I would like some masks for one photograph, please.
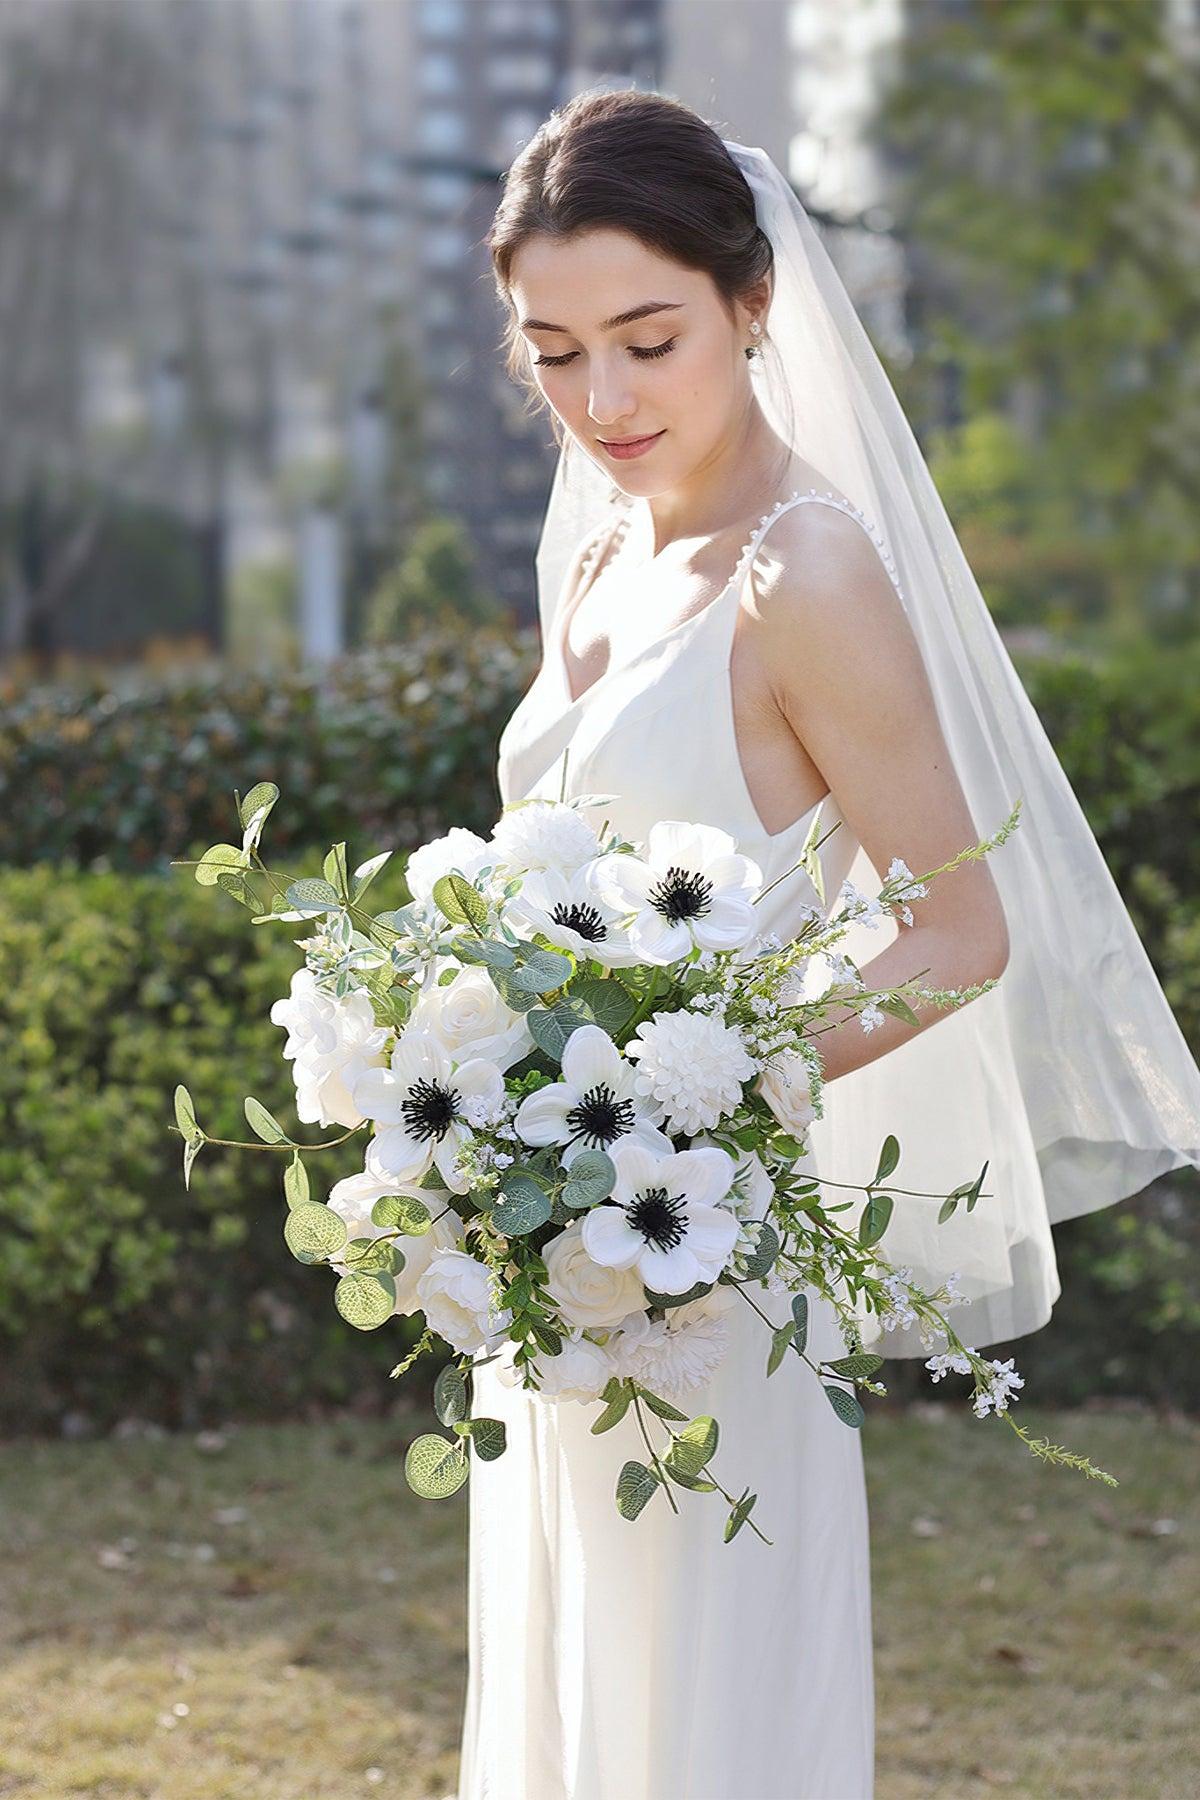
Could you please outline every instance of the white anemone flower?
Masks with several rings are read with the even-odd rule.
[[[447,1049],[431,1034],[409,1028],[398,1037],[389,1068],[367,1069],[354,1084],[354,1102],[377,1127],[366,1154],[366,1168],[374,1177],[416,1182],[435,1164],[446,1187],[459,1194],[468,1190],[471,1181],[456,1167],[459,1149],[473,1140],[473,1128],[501,1118],[505,1097],[503,1075],[492,1062],[476,1057],[456,1065]]]
[[[530,1146],[562,1144],[561,1161],[567,1169],[584,1150],[601,1149],[611,1154],[621,1143],[634,1142],[651,1154],[671,1154],[673,1143],[658,1127],[662,1107],[635,1092],[636,1071],[601,1027],[590,1024],[577,1027],[566,1040],[561,1060],[562,1080],[545,1085],[523,1099],[512,1120],[519,1137]]]
[[[601,1203],[583,1215],[582,1234],[586,1250],[598,1263],[617,1268],[635,1267],[645,1287],[663,1294],[681,1294],[700,1282],[715,1282],[728,1262],[739,1233],[739,1221],[721,1200],[727,1195],[737,1168],[733,1158],[717,1146],[706,1146],[658,1156],[635,1143],[625,1143],[610,1151],[617,1172],[612,1203]]]
[[[601,898],[587,877],[595,857],[591,861],[568,873],[552,868],[531,871],[523,877],[520,892],[509,902],[505,913],[514,921],[542,934],[556,947],[569,950],[579,958],[589,957],[607,967],[629,967],[641,960],[622,927],[622,912]]]
[[[489,849],[493,860],[506,868],[521,872],[552,869],[568,875],[599,854],[600,842],[596,832],[575,808],[545,800],[531,800],[506,810],[493,827]]]
[[[752,941],[758,924],[752,899],[762,886],[762,870],[753,860],[737,852],[734,836],[714,826],[669,819],[650,826],[644,858],[621,851],[597,858],[588,875],[601,899],[633,917],[627,932],[640,961],[663,966],[685,958],[696,944],[701,950],[730,951]]]
[[[404,878],[414,901],[431,904],[434,884],[443,876],[456,869],[471,881],[482,868],[494,865],[496,859],[491,845],[477,833],[461,827],[453,827],[449,832],[422,845],[409,856],[404,868]]]

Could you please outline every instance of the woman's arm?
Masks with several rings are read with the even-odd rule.
[[[918,878],[980,839],[951,762],[915,636],[872,541],[854,520],[828,506],[813,504],[792,509],[772,530],[770,560],[754,574],[755,624],[766,665],[773,673],[778,707],[827,781],[847,825],[881,874],[898,855]],[[1000,895],[984,858],[938,876],[913,907],[914,926],[899,924],[897,940],[860,968],[868,988],[894,987],[925,970],[925,986],[962,989],[1000,975],[1008,960],[1008,934]],[[949,1015],[927,1003],[913,1008],[920,1022],[916,1028],[890,1015],[868,1034],[849,1011],[817,1040],[829,1080],[865,1065]]]

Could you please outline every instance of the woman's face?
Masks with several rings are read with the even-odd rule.
[[[753,311],[738,301],[732,321],[707,273],[683,267],[620,229],[595,228],[564,240],[537,233],[513,257],[510,291],[538,386],[563,425],[623,491],[648,498],[681,485],[730,443],[752,399],[744,348],[755,340],[747,328]],[[620,456],[612,443],[647,436],[655,440],[635,456]]]

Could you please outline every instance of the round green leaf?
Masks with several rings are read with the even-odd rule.
[[[247,866],[247,855],[240,848],[226,844],[217,844],[206,850],[193,871],[197,884],[215,887],[220,869],[241,869]]]
[[[340,1250],[347,1240],[347,1230],[343,1220],[326,1205],[309,1201],[290,1210],[284,1224],[284,1235],[288,1248],[299,1261],[309,1264],[325,1260]]]
[[[436,1434],[423,1434],[413,1441],[406,1454],[404,1469],[409,1488],[421,1498],[438,1499],[447,1497],[457,1491],[467,1479],[469,1473],[466,1452]]]
[[[467,1383],[465,1375],[454,1363],[447,1363],[439,1372],[434,1384],[433,1393],[434,1407],[441,1424],[450,1426],[467,1419],[469,1411]]]
[[[392,1315],[395,1304],[395,1281],[388,1273],[370,1274],[353,1273],[339,1278],[334,1291],[335,1304],[342,1317],[355,1328],[363,1330],[375,1329],[384,1324]]]
[[[501,1196],[491,1209],[491,1219],[495,1228],[508,1237],[524,1235],[536,1229],[550,1218],[552,1210],[551,1198],[540,1185],[529,1177],[520,1175],[512,1176],[510,1171],[510,1178],[505,1180]]]
[[[430,1227],[432,1215],[427,1207],[416,1196],[402,1195],[384,1195],[373,1204],[371,1212],[372,1222],[380,1227],[401,1229],[408,1235],[423,1235]]]

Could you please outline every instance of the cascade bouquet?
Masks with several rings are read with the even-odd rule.
[[[677,1511],[671,1484],[724,1497],[726,1542],[749,1521],[758,1495],[725,1487],[714,1467],[719,1421],[680,1408],[722,1362],[732,1308],[749,1305],[763,1322],[766,1377],[793,1355],[819,1380],[838,1419],[856,1429],[865,1418],[856,1391],[887,1392],[874,1378],[884,1359],[862,1349],[861,1316],[874,1312],[884,1330],[916,1323],[935,1379],[951,1370],[973,1376],[975,1413],[1002,1416],[1037,1455],[1113,1482],[1081,1456],[1026,1435],[1007,1412],[1022,1377],[959,1341],[939,1307],[963,1299],[953,1277],[930,1295],[883,1254],[900,1143],[888,1135],[860,1200],[824,1196],[822,1177],[804,1167],[807,1127],[823,1115],[822,1031],[851,1015],[869,1032],[891,1013],[917,1026],[913,1001],[957,1008],[996,984],[938,991],[916,979],[874,991],[839,947],[852,921],[894,914],[907,926],[931,879],[1000,845],[1016,826],[1020,801],[998,833],[918,878],[897,857],[873,899],[844,881],[836,909],[825,906],[819,808],[798,861],[822,905],[796,908],[796,935],[788,944],[756,930],[763,875],[726,832],[701,823],[664,819],[638,845],[588,823],[583,811],[613,797],[520,801],[505,808],[488,837],[455,827],[408,858],[408,905],[372,915],[366,896],[390,851],[349,870],[345,844],[334,845],[316,879],[270,870],[259,846],[279,789],[263,782],[237,801],[242,843],[213,846],[194,867],[196,879],[249,907],[257,924],[304,923],[304,962],[270,1015],[286,1032],[300,1121],[343,1132],[321,1145],[300,1145],[253,1096],[244,1101],[254,1145],[281,1156],[285,1245],[298,1260],[331,1267],[338,1313],[362,1331],[420,1312],[425,1326],[395,1376],[441,1339],[451,1352],[434,1385],[435,1411],[449,1434],[423,1433],[407,1449],[405,1477],[419,1496],[445,1498],[467,1479],[471,1452],[488,1461],[505,1452],[504,1421],[474,1415],[472,1370],[487,1362],[540,1403],[599,1406],[592,1430],[602,1434],[634,1409],[647,1452],[616,1471],[616,1507],[633,1520],[660,1489]],[[364,1167],[320,1197],[309,1170],[323,1149],[361,1133]],[[846,1354],[820,1363],[808,1354],[808,1288],[833,1303]],[[175,1101],[186,1179],[208,1137],[183,1086]],[[987,1164],[940,1200],[939,1220],[983,1197]]]

